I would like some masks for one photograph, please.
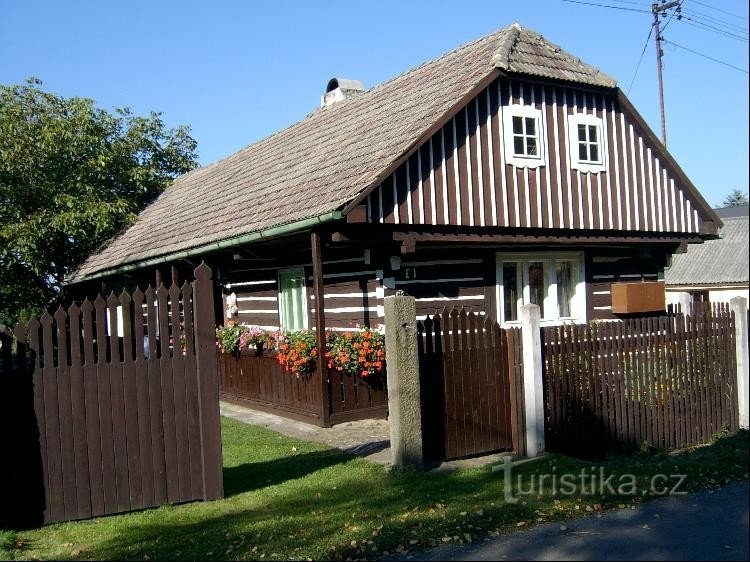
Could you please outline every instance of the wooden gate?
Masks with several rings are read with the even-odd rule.
[[[129,293],[115,294],[63,308],[0,334],[0,427],[2,432],[4,476],[0,493],[0,525],[16,526],[87,518],[172,503],[222,497],[223,489],[211,270],[203,264],[195,270],[196,282]]]
[[[426,462],[448,460],[504,450],[518,450],[522,447],[517,438],[523,425],[523,408],[516,408],[523,391],[521,366],[520,329],[502,330],[497,322],[475,313],[452,309],[418,322],[418,349],[419,353],[422,413],[423,449]]]

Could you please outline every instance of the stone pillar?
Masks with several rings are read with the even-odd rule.
[[[730,300],[730,308],[734,315],[735,323],[736,348],[737,362],[737,387],[738,403],[739,425],[742,428],[748,428],[748,371],[749,367],[748,352],[748,309],[747,300],[743,297],[735,297]]]
[[[389,418],[392,465],[397,467],[410,466],[421,470],[423,465],[420,388],[415,300],[412,296],[388,296],[384,300],[385,324],[385,336],[389,409]]]
[[[678,298],[678,303],[680,306],[682,314],[686,316],[691,315],[692,303],[692,298],[690,294],[686,292],[680,292]]]
[[[526,432],[526,453],[528,457],[535,457],[545,452],[544,432],[545,430],[544,415],[541,344],[540,323],[541,319],[540,308],[536,305],[528,304],[521,306],[523,356],[524,404]]]

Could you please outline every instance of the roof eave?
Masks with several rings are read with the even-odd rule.
[[[308,230],[322,224],[342,219],[344,215],[341,211],[335,210],[324,214],[294,222],[217,241],[181,251],[166,254],[143,260],[123,264],[79,277],[73,277],[63,283],[67,286],[94,280],[163,263],[170,262],[240,245],[279,237]]]

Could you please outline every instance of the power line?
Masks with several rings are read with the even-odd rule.
[[[748,42],[748,38],[717,28],[696,20],[687,16],[683,16],[682,22],[688,25],[704,30],[713,32],[720,35],[740,41],[744,42]]]
[[[589,2],[578,0],[563,0],[564,2],[580,4],[593,6],[597,7],[615,9],[627,11],[646,13],[650,13],[650,10],[632,8],[621,6],[617,6],[601,4]]]
[[[698,0],[692,0],[697,4],[717,11],[736,18],[748,21],[748,18],[715,7],[705,3]]]
[[[703,18],[713,25],[719,25],[732,30],[744,33],[747,33],[747,26],[735,24],[712,16],[696,10],[684,10],[685,13],[694,17]]]
[[[633,85],[640,67],[643,59],[651,37],[653,32],[653,27],[650,27],[649,33],[645,42],[639,59],[634,73],[627,90],[625,95],[628,95]]]
[[[664,42],[694,54],[721,64],[742,72],[748,75],[748,71],[721,60],[714,58],[699,52],[675,43],[669,40],[663,39]]]

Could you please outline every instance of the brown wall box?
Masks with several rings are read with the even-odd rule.
[[[664,282],[612,283],[611,288],[612,308],[612,312],[616,314],[625,314],[651,312],[657,312],[666,310],[665,291]]]

